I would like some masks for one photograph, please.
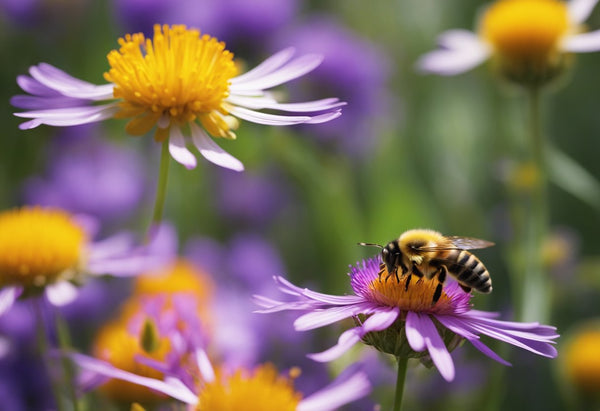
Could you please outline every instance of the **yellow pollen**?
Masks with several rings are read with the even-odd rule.
[[[302,397],[300,393],[294,391],[292,379],[278,374],[274,366],[270,364],[263,364],[251,372],[243,371],[238,371],[233,375],[225,378],[219,375],[215,381],[204,386],[199,395],[199,402],[195,410],[199,411],[295,411]]]
[[[564,352],[565,356],[563,360],[565,364],[568,377],[573,382],[575,386],[585,391],[592,393],[600,393],[600,357],[598,354],[598,347],[600,347],[600,328],[596,327],[595,329],[588,329],[578,334],[565,348]]]
[[[436,279],[419,278],[413,275],[412,276],[407,288],[408,275],[399,276],[399,282],[394,275],[388,276],[388,272],[385,268],[380,277],[375,279],[369,284],[370,296],[372,300],[387,306],[396,306],[404,311],[423,312],[433,312],[444,311],[451,303],[450,297],[442,290],[441,296],[437,302],[433,305],[433,297],[436,289],[439,283]]]
[[[26,287],[40,287],[58,281],[72,278],[79,270],[82,264],[84,249],[87,240],[85,232],[73,221],[69,214],[61,210],[37,207],[24,207],[0,213],[0,287],[11,285],[18,285]]]
[[[163,378],[162,373],[135,360],[136,355],[142,355],[162,362],[170,349],[170,342],[166,337],[158,338],[155,348],[151,353],[144,350],[140,336],[131,334],[127,327],[127,318],[121,318],[104,326],[97,335],[94,344],[94,356],[107,362],[120,369],[134,373],[142,376],[159,379]],[[158,394],[147,387],[119,380],[110,380],[100,387],[101,391],[110,398],[117,401],[128,402],[138,401],[143,402],[154,402],[165,398],[163,394]]]
[[[208,35],[201,35],[198,30],[188,29],[183,25],[155,25],[153,39],[146,39],[142,33],[128,34],[119,40],[120,49],[111,51],[107,57],[111,68],[104,76],[106,80],[115,84],[113,97],[122,99],[121,110],[117,117],[124,118],[132,118],[126,128],[129,133],[135,135],[143,135],[152,129],[161,118],[168,118],[168,125],[174,124],[181,125],[198,120],[209,133],[216,137],[233,137],[226,105],[224,101],[229,95],[230,80],[238,74],[238,69],[233,60],[233,54],[225,49],[225,44]],[[164,132],[159,132],[154,136],[159,140],[165,136]],[[162,129],[169,126],[162,125]]]
[[[564,2],[556,0],[499,0],[490,7],[483,16],[480,32],[482,36],[490,42],[501,57],[511,60],[545,61],[554,53],[556,53],[560,38],[566,34],[570,27],[567,8]]]

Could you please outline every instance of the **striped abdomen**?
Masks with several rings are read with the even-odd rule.
[[[442,259],[436,259],[432,265],[445,265],[449,274],[453,277],[465,288],[471,288],[482,293],[490,293],[492,290],[492,283],[489,273],[481,261],[471,253],[465,250],[452,250]]]

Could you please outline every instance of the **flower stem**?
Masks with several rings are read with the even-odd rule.
[[[529,93],[530,129],[531,138],[530,154],[536,177],[530,191],[528,201],[528,211],[526,220],[525,235],[526,245],[524,249],[526,256],[523,277],[524,281],[522,293],[522,320],[544,322],[548,321],[549,297],[549,280],[544,272],[542,255],[543,243],[547,234],[548,216],[546,194],[546,166],[544,156],[545,146],[544,138],[541,128],[541,90],[537,87],[533,87]]]
[[[55,379],[52,372],[51,356],[49,355],[50,351],[50,339],[47,333],[46,322],[44,314],[43,299],[36,299],[32,304],[34,307],[36,319],[38,348],[43,361],[47,369],[50,383],[53,395],[56,402],[56,407],[58,411],[62,411],[67,409],[64,402],[61,392],[61,383]]]
[[[148,233],[148,238],[151,238],[153,231],[160,223],[162,219],[168,179],[170,161],[170,157],[168,139],[162,143],[159,171],[154,209],[151,224]]]
[[[400,411],[402,407],[402,402],[406,377],[407,367],[408,361],[408,357],[396,357],[398,365],[397,372],[397,377],[395,393],[393,411]]]
[[[66,354],[68,353],[71,348],[71,341],[68,326],[58,311],[55,316],[55,324],[60,350],[61,348],[61,361],[68,392],[72,402],[73,411],[79,411],[80,409],[75,387],[75,378],[74,380],[75,371],[71,361]]]

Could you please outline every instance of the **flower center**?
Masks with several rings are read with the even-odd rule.
[[[600,358],[597,354],[600,343],[600,330],[588,330],[575,337],[566,350],[565,365],[568,374],[577,387],[589,392],[593,392],[597,393],[600,388]]]
[[[514,58],[528,58],[535,59],[544,58],[556,49],[560,38],[566,33],[569,28],[568,10],[565,3],[557,0],[500,0],[491,6],[484,15],[481,28],[482,35],[502,54]]]
[[[146,39],[142,33],[129,34],[119,39],[120,49],[111,51],[107,56],[111,69],[105,73],[105,80],[115,83],[113,97],[122,99],[121,110],[118,116],[122,118],[134,117],[127,125],[127,131],[134,135],[140,135],[150,131],[159,120],[163,119],[159,125],[159,129],[165,129],[173,122],[180,125],[199,120],[207,131],[214,136],[230,137],[230,128],[236,128],[222,116],[228,114],[224,101],[229,95],[230,79],[236,75],[238,70],[233,60],[233,54],[225,49],[225,44],[207,35],[200,36],[200,31],[188,29],[183,25],[163,26],[155,25],[153,39]],[[156,139],[166,138],[166,134],[158,131]]]
[[[499,0],[486,11],[481,22],[480,35],[493,46],[496,58],[502,72],[509,80],[524,84],[542,84],[552,79],[563,70],[566,63],[564,54],[559,50],[560,40],[568,31],[574,29],[570,25],[567,6],[564,2],[556,0]]]
[[[397,306],[403,311],[423,312],[434,313],[451,311],[452,301],[443,289],[439,300],[433,305],[434,294],[440,282],[435,279],[419,278],[413,275],[409,277],[408,275],[399,276],[399,282],[394,275],[389,276],[385,268],[380,277],[374,278],[368,285],[369,295],[369,299],[386,306]]]
[[[0,270],[0,287],[11,285],[31,286],[40,287],[59,280],[73,277],[81,266],[86,235],[80,227],[76,225],[68,213],[55,209],[47,209],[39,207],[25,207],[0,213]]]
[[[241,411],[295,411],[302,395],[293,389],[293,376],[283,376],[278,374],[274,366],[269,363],[258,367],[250,373],[238,371],[230,377],[224,379],[219,378],[203,387],[199,395],[199,401],[196,411],[228,411],[232,410]]]
[[[150,378],[162,379],[162,373],[150,367],[136,361],[136,356],[140,355],[152,358],[159,361],[163,361],[171,347],[168,339],[164,337],[158,339],[154,350],[150,353],[143,348],[142,335],[134,335],[129,330],[125,319],[121,318],[106,325],[101,329],[96,337],[94,345],[94,356],[111,364],[117,368]],[[144,386],[119,380],[110,380],[100,387],[103,393],[114,400],[127,402],[138,401],[156,401],[165,397]]]

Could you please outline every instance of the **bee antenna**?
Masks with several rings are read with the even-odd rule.
[[[358,245],[363,246],[371,246],[376,247],[381,249],[385,248],[383,246],[375,243],[373,243],[359,242]]]

